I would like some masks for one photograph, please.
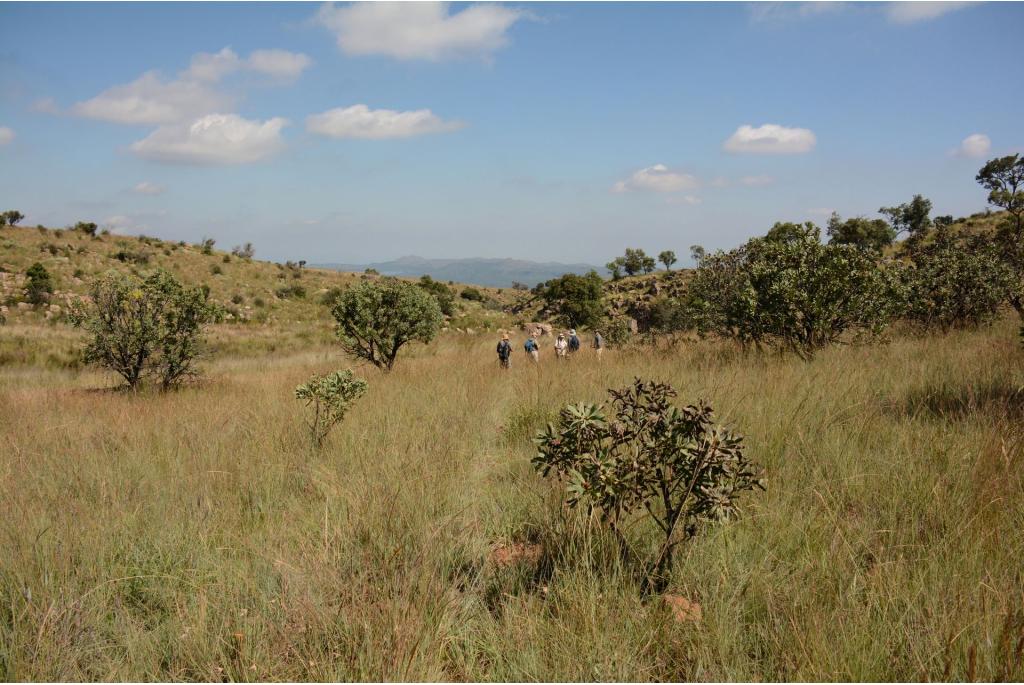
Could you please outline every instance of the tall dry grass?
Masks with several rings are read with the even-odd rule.
[[[311,452],[293,388],[311,374],[349,365],[334,347],[210,361],[204,383],[169,395],[109,392],[112,379],[89,371],[21,365],[0,368],[0,678],[15,680],[452,680],[883,680],[1024,678],[1024,479],[1021,475],[1024,363],[1011,321],[993,329],[926,339],[901,338],[885,346],[830,348],[808,363],[784,356],[743,356],[720,344],[683,345],[673,350],[608,351],[600,363],[587,354],[557,366],[546,348],[539,368],[517,353],[510,373],[498,369],[491,338],[450,336],[404,356],[389,376],[364,368],[371,387],[321,453]],[[748,439],[751,452],[767,470],[768,490],[749,498],[746,518],[711,531],[683,550],[671,590],[703,605],[703,621],[678,623],[660,602],[642,598],[632,570],[619,565],[612,545],[586,515],[561,509],[557,488],[535,476],[529,463],[532,433],[568,401],[598,400],[636,375],[670,380],[686,402],[703,396]],[[513,542],[541,544],[541,558],[502,568],[491,557],[493,546]]]

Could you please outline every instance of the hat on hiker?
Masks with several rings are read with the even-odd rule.
[[[502,340],[507,340],[509,339],[509,335],[507,333],[503,333],[505,334],[502,334]]]
[[[569,333],[571,334],[569,335],[576,335],[576,333],[575,329],[571,329]]]

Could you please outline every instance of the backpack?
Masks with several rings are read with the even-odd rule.
[[[578,337],[574,335],[570,337],[568,346],[571,351],[578,351],[580,347],[580,342]]]
[[[506,359],[510,356],[511,352],[511,346],[508,341],[502,340],[497,347],[497,353],[501,359]]]
[[[537,348],[536,342],[532,339],[528,339],[525,343],[524,348],[527,353],[531,352]]]

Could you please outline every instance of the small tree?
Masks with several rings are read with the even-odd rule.
[[[416,285],[395,279],[385,279],[377,282],[365,281],[346,289],[338,298],[332,308],[332,314],[338,323],[338,335],[346,352],[363,359],[386,371],[390,371],[401,347],[412,341],[430,342],[439,331],[443,318],[439,305],[434,297]]]
[[[308,382],[295,388],[295,397],[313,409],[313,416],[306,421],[310,431],[311,442],[317,450],[322,448],[325,439],[334,426],[342,421],[352,404],[366,392],[368,385],[365,380],[355,377],[351,370],[339,370],[325,376],[314,374]]]
[[[98,227],[96,223],[92,222],[86,222],[78,221],[72,229],[81,232],[95,238]]]
[[[932,202],[921,195],[915,195],[910,202],[893,207],[881,207],[878,212],[887,216],[897,236],[903,233],[908,234],[907,246],[912,247],[924,238],[924,236],[931,227],[932,223],[929,217],[932,206]]]
[[[837,213],[833,212],[827,226],[827,233],[829,237],[829,244],[852,245],[880,255],[885,248],[893,243],[896,237],[896,232],[885,220],[879,219],[870,220],[863,217],[848,218],[844,221]]]
[[[606,268],[609,272],[613,281],[617,281],[622,278],[623,258],[619,257],[607,263]]]
[[[702,260],[706,257],[706,251],[704,247],[698,244],[690,246],[690,252],[691,258],[695,263],[699,265]]]
[[[232,250],[232,254],[243,259],[252,259],[255,253],[254,248],[251,242],[247,242],[241,246],[235,246]]]
[[[764,239],[770,242],[786,243],[791,242],[796,242],[805,240],[812,236],[816,239],[820,235],[820,231],[813,222],[808,222],[804,224],[800,224],[791,222],[776,222],[769,230]]]
[[[213,248],[217,240],[210,238],[203,238],[200,244],[200,248],[203,255],[211,255],[213,251]]]
[[[48,301],[49,297],[53,292],[53,284],[52,277],[44,266],[40,263],[36,262],[29,267],[26,271],[27,282],[25,296],[27,301],[32,304],[37,305],[42,304]]]
[[[988,202],[1006,211],[1008,216],[997,229],[996,236],[1002,257],[1012,271],[1016,281],[1009,296],[1010,302],[1020,317],[1024,320],[1024,157],[1016,154],[991,160],[985,164],[976,176],[976,181],[989,191]]]
[[[673,250],[666,250],[659,253],[658,259],[665,267],[667,271],[671,271],[672,265],[676,263],[677,259]]]
[[[0,226],[8,225],[10,226],[14,226],[24,219],[24,215],[20,212],[16,210],[8,210],[0,214]]]
[[[604,313],[602,301],[604,280],[593,270],[584,276],[570,273],[549,281],[543,291],[542,296],[546,304],[563,322],[572,327],[592,327],[600,321]]]
[[[417,285],[424,290],[434,296],[443,314],[448,317],[455,315],[455,303],[454,296],[449,286],[439,281],[434,280],[430,275],[423,275]]]
[[[671,578],[674,547],[693,538],[708,525],[733,519],[740,513],[739,502],[744,492],[764,487],[759,468],[747,458],[741,436],[715,424],[711,407],[703,402],[679,408],[671,404],[677,393],[669,384],[636,379],[631,386],[609,392],[612,405],[607,413],[603,407],[582,403],[563,408],[558,422],[537,435],[538,452],[532,463],[544,477],[554,472],[567,483],[567,503],[571,508],[581,504],[593,506],[618,540],[623,557],[638,557],[626,533],[637,516],[649,518],[660,532],[660,540],[646,585],[657,592],[663,591]]]
[[[155,377],[163,389],[169,389],[185,378],[195,373],[194,362],[199,352],[203,328],[214,315],[214,309],[208,302],[208,290],[201,288],[185,288],[167,272],[157,271],[144,280],[112,270],[93,283],[90,292],[92,303],[72,311],[72,322],[89,333],[90,339],[85,350],[85,361],[111,370],[121,376],[129,388],[135,389],[147,375]]]

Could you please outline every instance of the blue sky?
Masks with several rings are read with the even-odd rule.
[[[687,254],[690,244],[728,248],[784,219],[825,222],[829,213],[875,216],[877,209],[922,193],[933,200],[936,214],[965,215],[985,208],[985,195],[972,178],[986,158],[1021,150],[1024,3],[716,4],[322,4],[0,3],[0,206],[21,209],[30,224],[62,225],[88,219],[119,231],[194,241],[211,236],[224,248],[250,240],[262,259],[354,262],[383,260],[410,254],[432,257],[502,257],[603,263],[629,246]]]

